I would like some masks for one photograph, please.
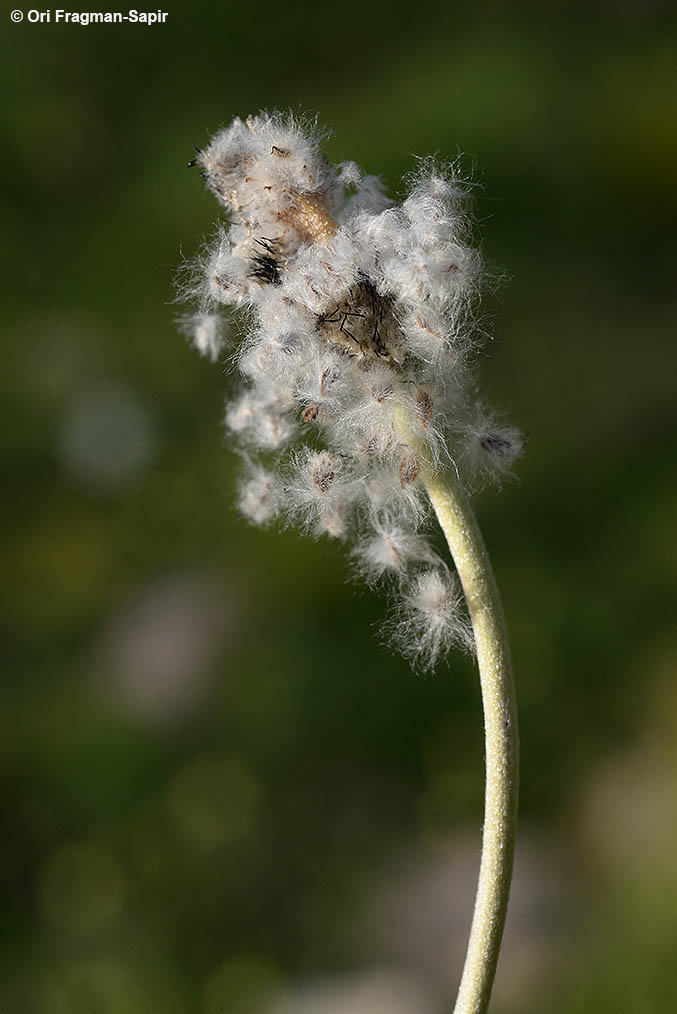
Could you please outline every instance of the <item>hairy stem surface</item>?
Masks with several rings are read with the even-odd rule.
[[[423,480],[457,568],[470,614],[476,646],[484,714],[486,767],[485,812],[480,869],[474,912],[465,963],[454,1014],[482,1014],[487,1010],[498,958],[506,914],[512,873],[517,819],[518,779],[518,731],[515,694],[506,628],[498,590],[486,549],[474,515],[458,479],[453,473],[440,478],[428,468]]]
[[[398,420],[398,430],[404,441],[415,449],[423,462],[422,479],[458,572],[472,623],[477,656],[484,713],[486,770],[485,793],[485,812],[480,869],[473,917],[466,957],[454,1014],[484,1014],[488,1007],[498,959],[507,909],[513,865],[517,822],[519,745],[516,700],[507,633],[497,584],[477,521],[455,470],[449,469],[443,474],[431,464],[427,450],[413,432],[402,414]]]

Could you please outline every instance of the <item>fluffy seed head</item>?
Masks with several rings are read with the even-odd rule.
[[[457,586],[431,547],[425,530],[428,516],[422,455],[436,468],[452,461],[467,474],[505,475],[524,445],[518,432],[481,408],[474,393],[473,363],[479,340],[474,321],[482,267],[480,253],[469,244],[468,187],[453,169],[422,160],[405,200],[398,206],[388,198],[378,177],[367,175],[352,161],[333,166],[322,156],[323,135],[315,125],[273,112],[231,122],[193,160],[228,216],[209,251],[200,260],[182,290],[198,309],[181,324],[198,350],[215,361],[224,348],[224,316],[238,310],[244,335],[235,355],[244,383],[226,409],[226,426],[247,450],[246,478],[240,489],[239,506],[248,519],[264,525],[275,517],[297,522],[314,534],[356,540],[353,551],[359,571],[371,582],[386,577],[400,590],[400,616],[395,630],[405,653],[433,664],[454,643],[468,643],[467,625],[459,606]],[[404,414],[417,448],[404,444],[397,421]]]

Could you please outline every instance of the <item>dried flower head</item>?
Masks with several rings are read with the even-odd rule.
[[[428,459],[439,464],[445,456],[478,474],[505,474],[522,448],[522,438],[514,428],[498,424],[476,404],[471,356],[478,341],[472,312],[482,274],[481,257],[468,243],[467,188],[453,170],[422,161],[406,198],[399,206],[387,197],[378,177],[366,175],[353,163],[330,165],[321,155],[322,136],[315,127],[278,114],[265,114],[235,121],[194,158],[208,186],[225,208],[229,219],[183,290],[198,306],[198,312],[182,321],[197,349],[216,360],[224,346],[223,307],[243,310],[245,334],[236,354],[245,385],[226,411],[226,424],[247,450],[247,475],[240,492],[239,509],[255,523],[264,524],[276,517],[299,520],[311,533],[354,539],[358,568],[370,581],[395,577],[405,613],[397,628],[404,652],[433,662],[453,644],[469,640],[453,579],[430,546],[425,531],[427,510],[420,483],[422,447]],[[410,442],[396,420],[406,415]]]

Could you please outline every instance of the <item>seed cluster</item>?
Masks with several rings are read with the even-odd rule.
[[[184,294],[197,303],[197,312],[183,320],[195,347],[216,361],[225,347],[224,309],[240,311],[246,333],[235,354],[245,384],[226,411],[226,424],[246,453],[239,503],[243,514],[260,525],[277,518],[300,522],[309,532],[350,539],[357,568],[371,583],[389,577],[399,593],[399,618],[391,628],[405,653],[432,664],[454,644],[470,639],[453,575],[436,554],[426,534],[427,502],[421,484],[420,447],[435,467],[452,461],[469,482],[481,473],[503,475],[524,446],[519,433],[480,406],[472,365],[478,342],[474,311],[482,272],[481,257],[468,243],[467,188],[452,171],[423,160],[403,203],[391,202],[377,177],[364,174],[352,161],[332,166],[321,156],[322,137],[316,127],[276,113],[233,122],[194,158],[209,188],[227,210],[228,220],[184,287]]]

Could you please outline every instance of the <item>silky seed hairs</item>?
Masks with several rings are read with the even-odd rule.
[[[223,128],[192,161],[226,212],[212,245],[185,274],[180,294],[197,308],[181,322],[196,349],[216,362],[226,351],[229,318],[238,317],[241,337],[232,355],[242,382],[226,409],[226,426],[242,451],[243,475],[239,492],[239,509],[254,524],[297,523],[310,533],[347,541],[358,573],[369,583],[387,582],[395,598],[395,615],[386,625],[387,639],[420,664],[432,667],[455,643],[470,647],[472,639],[455,576],[435,550],[431,540],[428,502],[420,480],[423,458],[432,469],[455,468],[469,487],[481,476],[504,476],[524,446],[520,432],[480,404],[474,365],[485,332],[477,323],[478,296],[483,278],[482,258],[469,241],[468,187],[452,167],[421,159],[402,203],[391,201],[377,176],[365,174],[353,161],[332,166],[322,155],[323,134],[315,125],[287,115],[263,113]]]

